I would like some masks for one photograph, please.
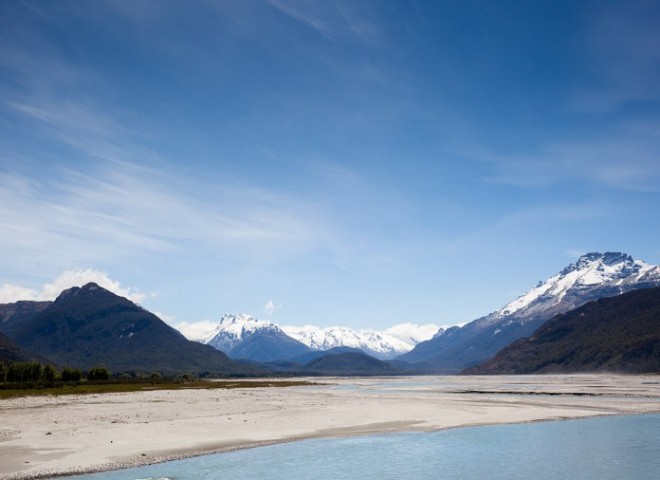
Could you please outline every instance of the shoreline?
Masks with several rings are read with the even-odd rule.
[[[418,431],[426,432],[465,427],[561,420],[611,415],[660,413],[660,385],[656,376],[576,375],[551,375],[546,376],[350,378],[326,378],[323,385],[300,387],[223,390],[158,391],[82,396],[71,398],[29,397],[0,401],[3,424],[0,431],[0,480],[19,480],[61,477],[121,469],[218,453],[316,438],[334,438]]]
[[[19,474],[15,476],[0,476],[1,480],[41,480],[51,478],[62,478],[99,473],[124,470],[146,466],[212,455],[276,445],[298,442],[315,439],[324,439],[360,437],[367,436],[394,435],[400,433],[431,433],[449,430],[468,428],[475,428],[502,425],[520,425],[555,422],[559,422],[613,416],[632,416],[660,414],[660,412],[645,412],[643,413],[631,413],[592,415],[580,417],[553,418],[533,420],[518,422],[498,422],[478,424],[472,424],[444,427],[429,430],[407,429],[395,430],[384,432],[369,432],[341,435],[313,435],[306,437],[294,438],[260,442],[253,444],[229,446],[211,450],[177,454],[169,456],[157,457],[143,462],[138,459],[132,460],[125,464],[113,463],[104,466],[92,467],[86,470],[52,473]]]

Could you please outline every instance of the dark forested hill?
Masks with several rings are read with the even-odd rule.
[[[27,351],[51,359],[58,364],[78,367],[84,369],[103,364],[114,372],[128,371],[174,373],[252,374],[258,370],[254,367],[246,367],[229,359],[226,355],[209,346],[190,341],[147,310],[94,284],[90,283],[80,288],[76,287],[66,290],[51,304],[28,320],[21,323],[20,329],[10,338]]]

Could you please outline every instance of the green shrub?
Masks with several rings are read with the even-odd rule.
[[[54,367],[50,365],[46,365],[43,369],[43,379],[48,382],[53,382],[56,380],[57,376],[57,372]]]
[[[104,367],[94,367],[89,370],[87,374],[87,380],[92,381],[105,381],[109,380],[111,375],[109,370]]]
[[[61,376],[62,381],[67,382],[78,382],[82,379],[82,374],[80,370],[76,368],[64,367],[62,371]]]

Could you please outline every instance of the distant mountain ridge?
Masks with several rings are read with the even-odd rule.
[[[393,356],[398,352],[410,350],[411,346],[398,339],[377,331],[369,330],[363,330],[357,331],[347,327],[332,327],[322,328],[310,325],[299,327],[288,326],[284,327],[291,336],[306,344],[316,350],[328,350],[332,348],[344,346],[360,349],[371,356],[382,359]]]
[[[226,314],[222,317],[217,326],[203,338],[201,342],[212,346],[226,353],[231,357],[266,362],[286,359],[312,351],[323,351],[338,347],[347,347],[359,349],[369,355],[379,359],[388,359],[412,349],[417,343],[438,333],[438,327],[432,324],[416,325],[409,323],[400,324],[383,331],[369,330],[356,330],[346,327],[329,327],[323,328],[311,325],[299,327],[291,326],[279,326],[269,321],[260,320],[244,313],[236,315]]]
[[[633,290],[660,286],[660,268],[619,252],[594,252],[581,256],[578,260],[497,311],[460,327],[453,327],[428,341],[419,343],[413,350],[396,358],[401,361],[431,365],[438,372],[455,373],[491,358],[500,350],[520,338],[531,335],[538,327],[558,313],[565,313],[590,301],[621,294]]]
[[[565,314],[559,314],[543,324],[529,337],[521,338],[503,349],[493,358],[482,364],[467,370],[470,374],[509,374],[603,372],[634,373],[660,373],[660,287],[632,291],[616,296],[595,300]]]

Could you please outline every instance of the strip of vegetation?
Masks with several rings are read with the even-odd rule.
[[[508,391],[506,390],[496,391],[468,390],[461,390],[454,393],[463,394],[473,394],[496,395],[526,395],[549,396],[609,396],[603,393],[585,392],[557,392],[535,391],[514,391],[516,390]]]
[[[35,362],[26,363],[0,364],[0,400],[20,396],[89,394],[117,393],[156,390],[203,389],[222,389],[283,387],[317,385],[306,381],[282,380],[225,380],[197,378],[190,375],[184,375],[177,377],[164,377],[157,373],[143,375],[123,373],[113,376],[106,367],[95,367],[86,372],[74,368],[66,367],[59,372],[53,367],[49,365],[44,366]]]

